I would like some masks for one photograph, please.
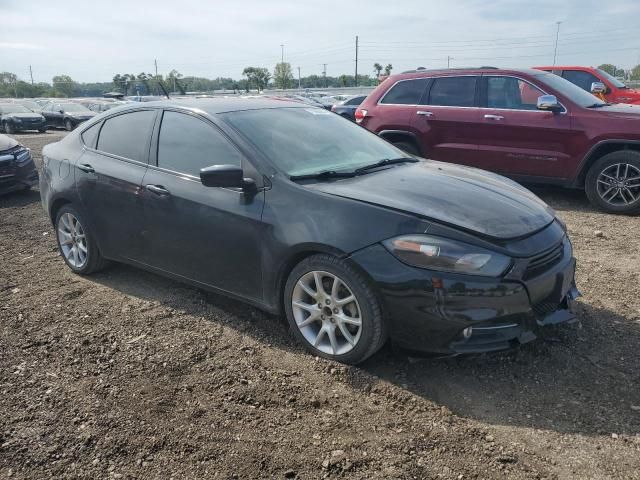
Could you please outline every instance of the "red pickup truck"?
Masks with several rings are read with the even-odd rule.
[[[467,165],[497,172],[523,182],[553,184],[573,188],[584,188],[590,201],[599,208],[607,212],[630,214],[640,213],[640,106],[622,104],[610,105],[559,76],[539,70],[482,68],[457,70],[416,70],[390,76],[369,95],[356,111],[355,118],[358,123],[408,152],[432,159]]]
[[[586,91],[592,92],[592,84],[598,82],[604,84],[605,90],[603,93],[605,100],[610,103],[619,103],[640,104],[640,91],[629,87],[619,80],[608,73],[597,68],[577,66],[544,66],[533,68],[556,74],[575,84]]]

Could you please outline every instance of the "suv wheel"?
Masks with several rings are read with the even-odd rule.
[[[421,154],[415,143],[407,141],[408,142],[402,141],[400,142],[394,142],[393,145],[407,153],[411,155],[417,156],[421,156]]]
[[[55,227],[58,246],[61,254],[65,262],[70,269],[76,273],[83,274],[89,274],[98,271],[104,267],[106,263],[100,252],[92,235],[82,217],[76,209],[70,205],[65,205],[59,211],[56,216]]]
[[[379,350],[386,340],[387,335],[380,304],[376,295],[364,277],[347,263],[333,256],[321,254],[312,256],[304,260],[292,270],[285,287],[284,297],[286,316],[295,337],[310,351],[315,355],[349,364],[356,364],[365,360]]]
[[[609,153],[595,162],[587,174],[585,185],[587,195],[591,203],[603,211],[611,213],[632,214],[640,212],[640,152],[626,150]]]

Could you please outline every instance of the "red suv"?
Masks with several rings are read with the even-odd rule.
[[[575,84],[584,90],[589,92],[593,91],[593,83],[601,83],[605,86],[603,94],[606,101],[612,103],[621,103],[640,104],[640,91],[632,89],[616,78],[604,71],[593,67],[571,66],[545,66],[533,68],[553,73]]]
[[[357,123],[410,153],[438,160],[467,165],[497,172],[523,182],[551,184],[574,188],[584,188],[590,201],[602,210],[614,213],[640,213],[640,106],[608,104],[559,76],[538,70],[508,70],[483,68],[459,70],[417,70],[391,76],[377,87],[364,101],[355,113]]]

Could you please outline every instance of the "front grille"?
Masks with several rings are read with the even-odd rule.
[[[531,259],[528,264],[523,275],[523,279],[526,280],[533,278],[545,272],[553,266],[560,262],[564,253],[564,243],[562,242],[556,246],[549,250]]]
[[[560,303],[549,301],[540,302],[532,307],[533,311],[539,316],[545,316],[555,311],[560,307]]]

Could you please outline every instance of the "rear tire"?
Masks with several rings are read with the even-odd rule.
[[[418,156],[420,158],[421,154],[418,148],[415,144],[415,143],[407,141],[402,141],[400,142],[393,142],[393,145],[407,153],[411,155]]]
[[[593,205],[604,212],[631,215],[640,213],[640,151],[622,150],[607,154],[595,162],[588,171],[585,183],[585,188],[587,196]]]
[[[331,255],[319,254],[305,259],[296,266],[290,274],[284,289],[284,304],[286,316],[293,334],[312,354],[325,358],[348,364],[357,364],[365,360],[379,350],[387,340],[387,328],[383,318],[381,305],[377,295],[366,278],[345,261]],[[318,280],[323,287],[318,289]]]
[[[38,132],[42,133],[46,133],[47,129],[45,126],[44,128],[42,128],[38,129]]]
[[[62,207],[57,213],[55,223],[55,232],[59,250],[63,259],[69,268],[75,273],[86,275],[96,272],[104,268],[107,263],[98,248],[92,233],[89,229],[82,215],[70,203]],[[72,251],[75,247],[75,253]]]

